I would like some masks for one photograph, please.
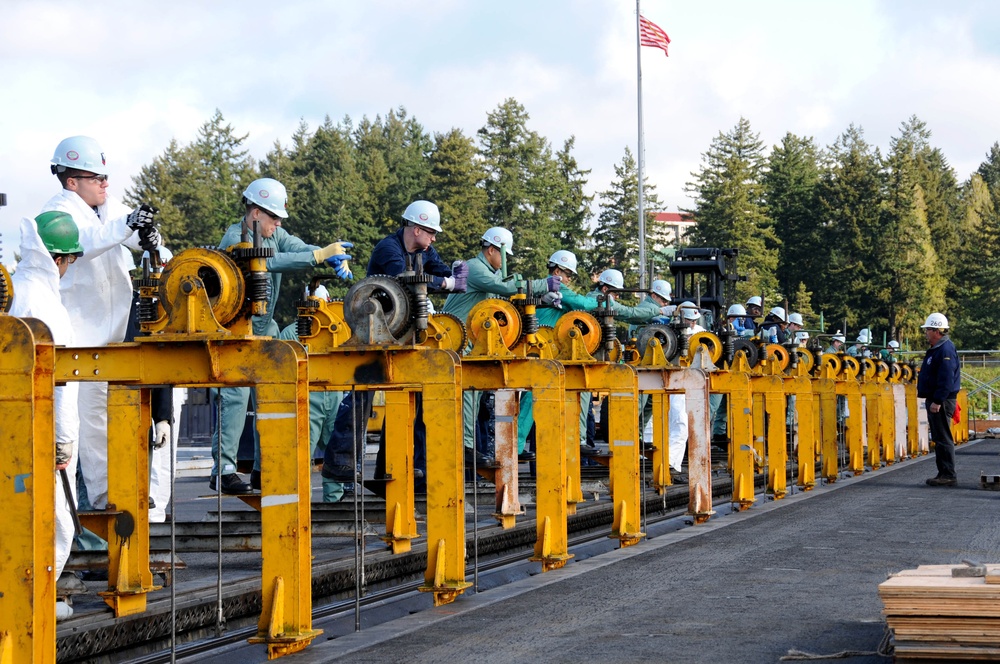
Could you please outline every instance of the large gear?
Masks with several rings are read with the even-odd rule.
[[[568,343],[570,329],[575,329],[580,332],[587,352],[592,355],[596,352],[600,345],[602,337],[602,332],[600,324],[594,316],[584,311],[571,311],[559,317],[554,328],[556,343],[561,346]]]
[[[474,343],[483,331],[483,324],[489,319],[498,325],[498,329],[504,344],[508,349],[512,348],[520,338],[522,333],[522,324],[520,312],[508,299],[499,297],[490,297],[475,304],[470,311],[467,318],[467,332]]]
[[[461,320],[456,316],[449,313],[437,312],[429,316],[426,337],[417,341],[422,345],[453,350],[457,353],[461,353],[466,346],[468,340],[465,328]]]
[[[0,312],[8,313],[12,305],[13,297],[13,288],[11,278],[5,266],[0,263]]]
[[[388,333],[396,340],[402,340],[413,326],[412,309],[412,301],[410,293],[396,278],[385,275],[370,275],[351,286],[344,298],[344,318],[351,330],[356,330],[367,325],[370,302],[376,302],[384,315]],[[386,338],[385,342],[392,341]]]
[[[672,360],[677,354],[679,348],[676,334],[673,329],[666,325],[654,324],[645,326],[640,330],[636,340],[636,349],[640,357],[644,355],[651,340],[656,339],[660,344],[664,355],[668,361]]]

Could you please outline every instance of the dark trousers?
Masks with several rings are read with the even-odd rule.
[[[956,399],[946,399],[937,414],[930,411],[931,400],[926,401],[930,438],[935,444],[936,463],[939,477],[956,478],[955,463],[955,447],[951,429],[952,420],[956,407]]]

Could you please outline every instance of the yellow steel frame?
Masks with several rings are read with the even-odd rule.
[[[819,435],[819,451],[821,459],[821,475],[827,482],[834,483],[839,477],[839,462],[837,432],[837,379],[841,364],[836,354],[823,354],[816,369],[817,375],[812,382],[815,396],[813,403],[815,421]]]
[[[470,585],[465,580],[465,523],[464,466],[461,413],[463,370],[459,356],[452,350],[414,346],[359,347],[343,346],[308,355],[308,385],[314,389],[339,390],[386,390],[386,466],[387,540],[397,554],[410,550],[412,539],[418,537],[415,518],[412,435],[415,392],[422,392],[427,441],[427,519],[428,563],[421,591],[434,593],[435,605],[450,603]]]
[[[710,420],[708,376],[717,369],[709,358],[699,357],[694,363],[710,367],[708,372],[692,367],[670,367],[658,340],[653,339],[643,351],[643,357],[637,366],[639,394],[649,394],[653,407],[653,485],[661,494],[672,482],[669,470],[668,448],[669,432],[668,420],[669,394],[684,394],[688,421],[688,474],[689,494],[688,513],[696,523],[704,523],[714,514],[711,481]],[[710,352],[705,345],[699,344],[694,353],[704,356]]]
[[[815,485],[815,470],[817,454],[818,422],[816,415],[816,399],[813,386],[813,381],[809,375],[809,365],[800,359],[794,368],[789,367],[788,372],[784,379],[785,394],[795,396],[795,412],[797,423],[795,434],[797,441],[796,451],[797,469],[797,486],[806,491],[811,490]]]
[[[755,463],[752,433],[752,405],[751,370],[743,353],[737,353],[731,365],[726,369],[709,374],[711,392],[725,394],[727,403],[729,446],[727,461],[733,484],[731,501],[735,508],[743,512],[755,503]]]
[[[145,610],[145,593],[153,589],[148,564],[148,511],[144,486],[148,485],[145,428],[139,424],[148,420],[148,398],[138,386],[161,385],[212,387],[255,385],[257,392],[257,425],[261,442],[262,490],[259,500],[262,522],[262,580],[263,610],[253,642],[266,643],[270,657],[300,651],[322,632],[311,628],[311,546],[308,414],[308,392],[305,351],[297,342],[241,336],[223,342],[188,338],[185,342],[150,338],[141,342],[93,348],[59,349],[54,369],[58,381],[104,381],[114,386],[109,393],[109,457],[117,460],[108,466],[109,506],[103,526],[91,524],[109,536],[119,515],[128,511],[135,521],[135,536],[119,543],[109,540],[109,589],[103,595],[119,616]],[[131,459],[134,463],[122,464],[121,459]],[[288,441],[294,441],[291,454]]]
[[[762,470],[766,467],[766,491],[776,499],[783,498],[787,491],[785,472],[787,464],[786,430],[786,410],[785,389],[780,364],[774,357],[760,361],[757,373],[752,374],[750,379],[752,394],[760,396],[753,400],[753,446],[756,465]]]
[[[54,351],[51,334],[45,325],[34,319],[20,319],[0,314],[0,387],[0,402],[3,406],[4,425],[0,430],[0,494],[7,515],[0,544],[0,662],[56,662],[55,591],[55,476],[53,390],[52,366]]]

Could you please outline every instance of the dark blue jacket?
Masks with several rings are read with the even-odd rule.
[[[918,375],[917,390],[918,397],[930,399],[932,403],[942,404],[947,399],[954,399],[961,388],[960,377],[960,365],[956,349],[949,337],[945,336],[942,340],[927,350],[920,370]]]
[[[375,247],[370,258],[367,268],[367,275],[380,275],[397,276],[407,270],[407,257],[410,257],[411,264],[415,264],[416,254],[423,254],[423,272],[433,277],[430,287],[439,291],[443,286],[443,278],[453,276],[449,264],[445,264],[432,246],[422,252],[407,252],[403,240],[403,229],[399,229],[396,233],[381,240]]]

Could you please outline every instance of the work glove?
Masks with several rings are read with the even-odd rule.
[[[157,248],[162,242],[159,232],[155,225],[141,227],[138,229],[139,237],[139,245],[142,250],[151,252]]]
[[[540,300],[543,305],[558,309],[562,309],[562,297],[560,292],[547,292],[541,296]]]
[[[72,443],[67,442],[65,443],[57,443],[56,446],[55,463],[57,469],[65,468],[72,458],[73,452],[73,448]]]
[[[349,260],[352,256],[344,254],[345,255],[333,256],[325,259],[326,264],[333,268],[337,276],[345,280],[349,280],[353,279],[353,274],[349,267]]]
[[[126,223],[129,228],[134,231],[154,225],[154,218],[158,211],[157,209],[147,204],[142,204],[131,212],[126,219]]]
[[[353,248],[353,243],[347,242],[341,242],[337,241],[322,248],[314,250],[313,255],[317,265],[332,257],[338,257],[346,261],[352,257],[346,254],[347,249]]]
[[[561,280],[559,276],[552,275],[546,279],[549,292],[558,292],[561,287]]]
[[[154,449],[160,449],[167,443],[170,437],[170,423],[164,420],[156,422],[154,426],[153,436],[153,440],[152,444]]]
[[[465,292],[467,289],[468,265],[465,261],[459,260],[452,263],[452,277],[454,280],[454,286],[450,289],[454,292]]]
[[[672,316],[676,308],[676,305],[667,305],[660,307],[660,311],[663,316],[668,317]]]
[[[669,324],[670,320],[670,316],[657,316],[650,321],[654,324]]]

